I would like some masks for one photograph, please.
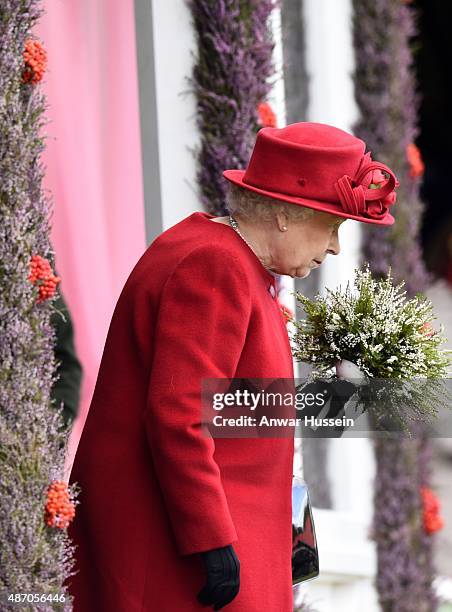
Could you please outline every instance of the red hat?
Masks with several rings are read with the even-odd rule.
[[[227,180],[244,188],[269,197],[367,223],[382,225],[392,225],[395,220],[388,210],[396,201],[395,189],[400,185],[393,171],[381,162],[372,161],[370,152],[364,154],[366,146],[365,142],[349,133],[330,125],[311,122],[298,122],[281,129],[266,127],[259,130],[251,157],[246,170],[224,170],[223,175]]]

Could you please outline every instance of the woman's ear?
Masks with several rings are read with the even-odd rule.
[[[289,224],[289,215],[283,210],[278,210],[276,214],[276,222],[277,220],[278,229],[283,232],[287,231]]]

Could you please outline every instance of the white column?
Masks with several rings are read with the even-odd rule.
[[[276,115],[277,119],[277,127],[284,127],[286,123],[285,100],[285,94],[283,72],[283,52],[282,43],[281,10],[278,8],[271,13],[271,23],[274,40],[273,60],[277,77],[269,96],[268,100]],[[293,294],[294,290],[294,279],[284,274],[281,278],[280,291],[278,297],[279,301],[286,306],[294,313],[296,309],[295,299]],[[302,463],[301,442],[300,438],[295,438],[294,467],[293,465],[294,474],[302,476]],[[293,363],[295,377],[299,377],[299,365],[294,358]],[[288,330],[290,334],[293,330],[293,325],[289,323]]]
[[[184,0],[174,0],[170,3],[159,0],[135,0],[138,63],[139,69],[141,125],[147,237],[148,243],[159,234],[196,210],[203,210],[197,196],[196,165],[191,149],[200,141],[195,122],[195,97],[188,93],[187,76],[191,76],[193,60],[192,54],[195,50],[195,37],[191,22],[191,14]]]
[[[273,87],[269,95],[268,100],[276,115],[277,119],[277,127],[284,127],[286,124],[285,99],[285,94],[283,72],[283,57],[282,40],[281,13],[280,9],[275,9],[272,13],[270,19],[275,43],[273,53],[273,59],[277,78],[275,79]],[[284,274],[281,278],[281,288],[278,298],[280,302],[286,306],[293,312],[295,312],[295,299],[292,294],[294,291],[294,279]],[[298,370],[298,363],[294,360],[294,366],[295,376],[297,376]]]
[[[309,91],[308,120],[330,124],[350,132],[351,127],[359,115],[354,96],[352,76],[354,69],[354,58],[352,40],[352,11],[351,0],[303,0],[304,14],[306,30],[306,59],[309,78]],[[333,288],[340,284],[345,287],[347,280],[353,279],[353,271],[359,260],[361,235],[359,222],[348,220],[341,228],[339,233],[342,253],[337,257],[329,255],[319,270],[321,277],[321,285]]]

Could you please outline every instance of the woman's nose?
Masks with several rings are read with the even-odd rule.
[[[337,234],[332,237],[332,238],[329,245],[328,252],[329,254],[338,255],[340,252],[340,247],[339,238]]]

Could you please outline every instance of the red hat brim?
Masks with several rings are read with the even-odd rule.
[[[385,226],[390,226],[395,222],[395,218],[388,212],[383,219],[373,219],[366,217],[349,214],[343,211],[341,205],[323,201],[297,197],[277,192],[272,192],[258,188],[243,182],[243,178],[245,174],[245,170],[230,169],[222,172],[223,176],[229,181],[244,188],[265,196],[286,202],[333,214],[338,216],[355,220],[361,222]]]

